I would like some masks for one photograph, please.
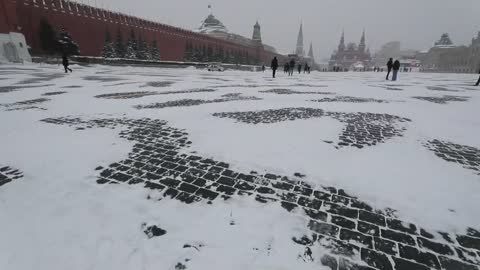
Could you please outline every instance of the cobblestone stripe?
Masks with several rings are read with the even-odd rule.
[[[171,91],[165,91],[161,92],[151,91],[145,91],[127,92],[115,93],[103,94],[95,96],[96,98],[113,99],[132,99],[139,98],[147,96],[156,95],[182,94],[197,93],[212,92],[216,91],[212,89],[191,89],[193,90]]]
[[[338,149],[342,147],[350,147],[363,148],[369,146],[373,146],[380,143],[384,143],[388,139],[395,137],[401,137],[406,129],[402,124],[400,128],[400,123],[410,122],[409,119],[387,114],[363,113],[351,113],[327,112],[320,109],[300,107],[294,108],[273,109],[261,111],[239,112],[232,112],[214,113],[213,116],[224,118],[230,118],[243,123],[252,124],[268,124],[286,121],[293,121],[299,119],[304,119],[326,117],[330,117],[346,124],[339,138],[339,142],[336,147]],[[324,141],[328,143],[334,142]]]
[[[330,250],[331,256],[322,258],[323,262],[339,269],[375,269],[455,269],[451,267],[464,267],[459,269],[475,269],[480,263],[479,231],[473,228],[469,229],[465,235],[454,236],[443,232],[430,232],[416,225],[399,220],[391,209],[378,210],[341,189],[333,187],[314,187],[303,181],[304,175],[300,173],[290,176],[253,172],[248,173],[232,170],[227,163],[195,155],[179,152],[191,144],[185,131],[169,127],[165,121],[149,119],[105,119],[83,120],[79,118],[49,118],[41,121],[54,124],[67,125],[81,129],[97,127],[112,128],[123,126],[124,130],[119,133],[121,137],[135,142],[132,150],[127,159],[98,168],[98,184],[126,184],[142,186],[151,190],[149,198],[159,198],[166,197],[179,200],[188,204],[204,200],[211,203],[217,200],[227,200],[234,196],[252,196],[260,203],[277,203],[287,211],[306,219],[311,235],[292,239],[295,243],[306,246],[319,244]]]
[[[7,166],[1,166],[0,164],[0,187],[6,184],[23,177],[23,173],[20,171],[14,168]]]
[[[159,109],[173,107],[186,107],[202,105],[202,104],[219,103],[235,101],[254,100],[260,100],[262,99],[252,96],[242,96],[238,93],[224,95],[220,98],[210,100],[196,99],[184,99],[164,102],[162,103],[156,103],[145,105],[139,105],[133,106],[137,109]]]
[[[469,100],[470,98],[471,97],[463,96],[457,96],[445,95],[443,97],[439,97],[419,96],[415,96],[411,97],[413,98],[430,102],[438,104],[446,104],[450,102],[465,102]]]
[[[370,98],[355,97],[347,96],[335,96],[337,97],[329,98],[325,98],[317,100],[311,100],[314,102],[336,102],[355,103],[389,103],[389,101]]]
[[[447,142],[435,139],[424,143],[424,146],[431,151],[435,153],[436,156],[446,161],[456,163],[467,169],[472,170],[477,174],[480,175],[480,150],[474,147]]]

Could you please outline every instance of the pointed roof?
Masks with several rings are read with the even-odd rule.
[[[303,40],[303,23],[301,23],[297,39],[296,52],[297,55],[302,56],[304,55]]]
[[[345,50],[345,39],[344,30],[342,30],[342,34],[340,40],[339,46],[338,47],[338,51],[341,51]]]
[[[254,24],[254,29],[252,37],[252,40],[256,41],[261,43],[262,41],[261,34],[261,30],[259,29],[261,29],[260,25],[257,19],[255,26]]]
[[[364,29],[362,34],[360,42],[358,47],[360,51],[365,51],[366,47],[365,31],[365,29]]]
[[[454,45],[450,38],[448,33],[443,33],[445,34],[442,34],[440,39],[436,42],[435,42],[434,46],[437,47],[454,47]]]
[[[360,45],[365,45],[365,30],[364,28],[361,38]]]
[[[309,47],[308,57],[314,61],[313,46],[311,42],[310,45],[310,49]]]

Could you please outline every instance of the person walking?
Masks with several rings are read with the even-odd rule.
[[[388,71],[386,76],[386,80],[389,80],[389,76],[393,66],[393,60],[391,57],[387,63],[387,67]]]
[[[73,72],[72,69],[69,68],[68,65],[69,67],[69,62],[68,58],[66,54],[63,54],[62,57],[62,65],[64,66],[65,72],[66,73],[68,73],[68,71]]]
[[[292,58],[289,64],[289,76],[293,76],[293,74],[295,66],[295,62]]]
[[[263,66],[262,64],[262,72],[265,72],[265,68],[266,69],[264,64]]]
[[[284,73],[289,73],[289,64],[290,63],[286,62],[284,64]]]
[[[393,67],[393,70],[392,81],[396,81],[397,80],[397,76],[400,68],[400,64],[399,60],[396,60],[393,64],[392,69]]]
[[[299,74],[301,74],[302,66],[301,62],[300,64],[299,62],[297,69]]]
[[[475,86],[479,86],[480,84],[480,76],[479,77],[479,78],[476,84],[475,85]],[[479,69],[479,74],[480,74],[480,70]]]
[[[274,79],[276,75],[276,71],[278,67],[278,61],[276,57],[274,57],[271,63],[271,68],[273,73],[273,77]]]

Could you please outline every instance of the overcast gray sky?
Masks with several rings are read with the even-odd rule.
[[[208,4],[212,5],[214,15],[225,24],[229,31],[251,38],[254,23],[258,19],[262,27],[262,37],[264,42],[277,48],[280,52],[289,53],[294,50],[300,22],[303,21],[305,47],[313,42],[316,59],[327,58],[338,44],[342,29],[345,29],[346,42],[359,42],[362,30],[366,28],[367,44],[373,52],[386,42],[395,40],[402,41],[402,47],[421,50],[429,48],[444,32],[448,32],[455,44],[469,44],[480,28],[480,0],[285,0],[97,0],[97,5],[164,23],[188,29],[196,29],[208,14]],[[95,0],[82,0],[94,4]]]

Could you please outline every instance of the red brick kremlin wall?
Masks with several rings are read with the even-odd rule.
[[[141,37],[149,44],[156,40],[159,48],[162,60],[167,61],[183,61],[187,41],[196,46],[224,47],[224,50],[247,52],[249,56],[258,58],[268,64],[275,54],[264,50],[262,46],[246,46],[196,33],[191,31],[130,16],[125,15],[94,7],[64,0],[0,0],[1,6],[0,32],[14,31],[23,33],[34,55],[42,53],[39,37],[40,19],[45,18],[59,32],[63,27],[70,33],[72,37],[80,46],[81,55],[90,56],[100,56],[105,42],[106,31],[108,31],[114,41],[118,31],[122,33],[123,42],[126,43],[132,29],[135,33],[135,38]]]
[[[12,0],[0,0],[0,33],[7,33],[17,31],[16,26],[18,25],[16,20],[17,16],[16,9],[16,1]]]

